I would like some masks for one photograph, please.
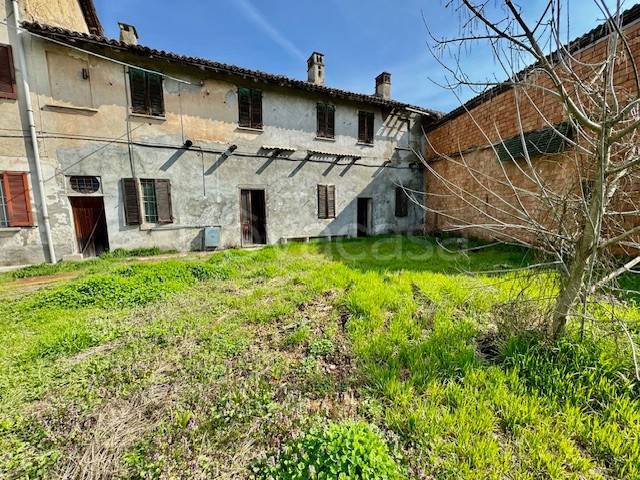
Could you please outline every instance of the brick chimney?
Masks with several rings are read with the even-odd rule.
[[[324,55],[317,52],[313,52],[308,60],[308,82],[318,85],[324,85],[325,81],[324,62]]]
[[[138,45],[138,34],[135,26],[119,22],[120,34],[120,41],[129,45]]]
[[[378,76],[376,78],[376,91],[375,95],[384,99],[391,99],[391,74],[387,72],[383,72]]]

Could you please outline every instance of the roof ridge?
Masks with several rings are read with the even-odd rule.
[[[307,81],[296,79],[283,75],[259,71],[198,57],[182,55],[141,45],[132,45],[100,35],[73,31],[60,27],[34,22],[22,22],[22,27],[33,33],[51,37],[62,41],[66,40],[70,42],[78,40],[146,55],[161,57],[173,61],[205,67],[218,73],[251,78],[270,84],[313,92],[361,103],[366,103],[380,107],[412,109],[430,116],[434,119],[440,118],[443,113],[430,109],[376,96],[371,94],[364,94],[321,85],[317,85]]]

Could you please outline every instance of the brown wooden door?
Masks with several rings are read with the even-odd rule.
[[[241,225],[242,245],[266,244],[266,205],[265,192],[262,190],[241,190]]]
[[[107,229],[103,199],[100,197],[71,197],[70,200],[72,208],[79,253],[86,257],[95,256],[99,255],[109,249]]]
[[[370,219],[371,202],[371,198],[357,198],[357,233],[358,237],[363,237],[368,235],[370,230],[370,224],[369,217]]]

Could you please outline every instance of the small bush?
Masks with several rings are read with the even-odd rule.
[[[366,423],[352,421],[339,424],[333,422],[327,426],[315,427],[287,445],[271,465],[263,465],[255,468],[257,478],[262,479],[294,480],[301,479],[401,479],[405,477],[401,468],[391,454],[388,447],[376,428]]]
[[[102,254],[100,258],[108,259],[113,258],[144,257],[156,256],[164,254],[170,254],[177,253],[177,250],[173,249],[161,249],[158,247],[144,247],[140,248],[130,249],[125,249],[119,248],[109,252]]]
[[[323,357],[329,355],[333,352],[334,348],[333,342],[330,339],[324,338],[314,341],[309,347],[309,353],[314,356],[319,357]]]

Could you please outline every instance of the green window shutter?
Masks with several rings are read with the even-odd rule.
[[[263,127],[262,98],[262,91],[253,89],[251,91],[251,128],[260,129],[264,128]]]
[[[326,105],[326,117],[327,121],[326,126],[326,138],[335,138],[335,106],[331,105]]]
[[[163,89],[163,79],[161,75],[147,73],[147,80],[149,104],[148,108],[151,115],[158,116],[164,116],[165,112]]]
[[[133,68],[129,68],[130,91],[131,97],[131,108],[133,113],[144,114],[150,114],[150,110],[148,104],[147,88],[146,75],[144,71]]]

